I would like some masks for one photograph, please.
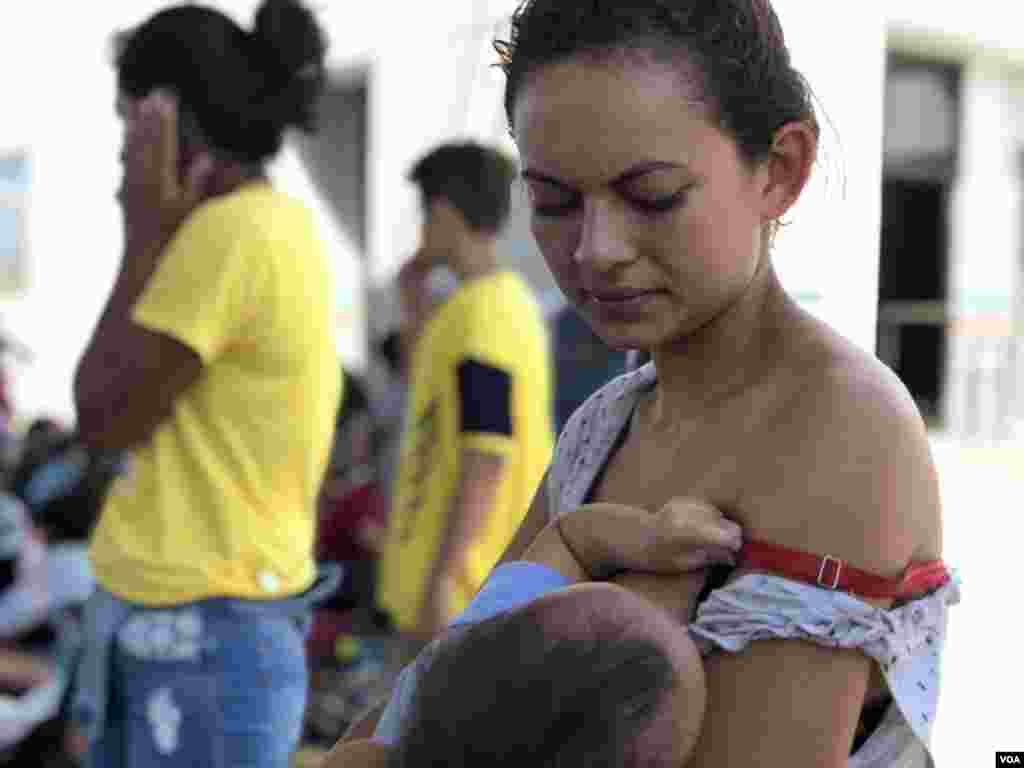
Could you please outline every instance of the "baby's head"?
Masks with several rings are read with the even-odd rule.
[[[411,766],[509,766],[536,765],[670,768],[684,763],[697,740],[705,708],[705,685],[700,655],[685,630],[660,609],[630,591],[608,584],[583,584],[552,593],[516,610],[466,629],[450,642],[442,643],[422,674],[399,742],[387,761],[392,768]]]

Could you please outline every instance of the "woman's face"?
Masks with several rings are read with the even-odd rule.
[[[576,58],[541,68],[528,77],[514,107],[514,127],[532,207],[532,232],[562,291],[606,342],[617,348],[652,349],[683,338],[710,321],[741,297],[750,285],[762,257],[766,170],[745,165],[734,142],[706,120],[693,88],[679,70],[661,62],[596,61]]]

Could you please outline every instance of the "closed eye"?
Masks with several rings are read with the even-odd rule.
[[[582,197],[578,192],[567,197],[563,194],[560,201],[552,198],[559,197],[552,195],[547,197],[551,202],[546,201],[543,195],[531,195],[531,200],[535,214],[542,217],[550,218],[566,216],[578,210],[582,201]],[[670,212],[685,203],[690,187],[685,187],[670,195],[652,199],[646,198],[635,198],[624,196],[628,204],[641,213],[655,215]]]
[[[582,196],[578,193],[545,181],[527,181],[528,196],[533,210],[538,216],[553,217],[566,215],[579,207]]]
[[[653,214],[664,213],[672,210],[685,203],[690,186],[684,186],[675,193],[670,195],[651,199],[647,198],[627,198],[632,206],[641,212]]]

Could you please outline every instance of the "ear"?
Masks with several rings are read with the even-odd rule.
[[[461,235],[471,230],[467,221],[461,210],[452,203],[448,198],[442,196],[434,200],[438,210],[438,219],[446,227],[450,227],[455,232]]]
[[[777,131],[768,157],[765,161],[766,179],[762,193],[763,217],[769,221],[780,219],[798,200],[808,181],[817,156],[818,140],[817,135],[807,123],[798,121],[786,124]]]

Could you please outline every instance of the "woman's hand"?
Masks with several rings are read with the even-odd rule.
[[[742,528],[729,520],[714,506],[698,499],[677,498],[671,500],[654,515],[643,509],[623,505],[602,503],[585,505],[561,517],[558,526],[567,546],[584,569],[595,578],[605,578],[622,571],[671,575],[695,571],[713,564],[735,565],[735,553],[742,547]]]
[[[177,100],[172,95],[158,91],[139,102],[128,123],[123,154],[124,175],[118,198],[122,208],[127,246],[126,253],[156,255],[171,238],[188,215],[205,200],[208,184],[214,168],[212,156],[207,152],[199,152],[186,169],[180,167]]]

